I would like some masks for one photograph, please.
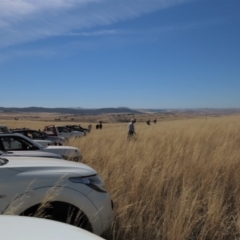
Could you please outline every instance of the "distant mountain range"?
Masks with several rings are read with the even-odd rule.
[[[0,111],[2,112],[9,113],[26,113],[30,112],[43,113],[52,113],[67,114],[84,115],[88,115],[111,114],[132,114],[155,113],[179,113],[196,115],[221,115],[240,114],[240,108],[206,108],[184,109],[131,109],[126,107],[110,108],[101,108],[95,109],[79,108],[81,107],[75,108],[52,108],[34,107],[18,108],[12,107],[10,108],[0,107]]]
[[[7,113],[13,112],[11,113],[23,112],[27,113],[28,112],[33,112],[42,113],[40,112],[49,113],[53,113],[70,114],[89,115],[109,114],[119,113],[134,114],[140,114],[141,112],[139,111],[127,108],[103,108],[95,109],[75,108],[51,108],[35,107],[17,108],[13,107],[9,108],[0,107],[0,111]]]

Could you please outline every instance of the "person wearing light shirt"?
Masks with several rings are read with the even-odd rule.
[[[130,123],[128,125],[128,136],[132,136],[137,133],[135,133],[135,128],[134,124],[136,121],[136,119],[132,119]]]

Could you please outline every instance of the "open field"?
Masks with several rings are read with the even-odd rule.
[[[160,121],[149,126],[144,123],[136,123],[136,137],[130,140],[127,139],[127,123],[104,124],[102,130],[97,130],[93,128],[91,133],[86,137],[71,141],[70,144],[79,148],[83,155],[83,162],[93,167],[104,180],[107,188],[114,202],[115,220],[107,239],[136,239],[140,240],[145,239],[184,240],[189,239],[240,239],[240,233],[240,116],[225,116],[227,117],[212,118],[208,117],[201,118]],[[27,121],[20,120],[16,121],[4,119],[0,121],[10,127],[19,127],[23,126],[35,129],[42,128],[47,123],[41,120]]]
[[[104,123],[127,123],[131,118],[135,117],[137,120],[137,122],[145,122],[149,119],[151,122],[155,119],[159,121],[177,120],[189,118],[196,118],[217,117],[231,115],[240,115],[240,109],[197,109],[163,110],[154,112],[154,110],[142,110],[135,113],[137,111],[132,110],[129,112],[124,112],[124,108],[120,112],[116,112],[120,109],[112,109],[110,113],[104,113],[104,110],[99,109],[99,114],[94,113],[90,114],[85,113],[79,114],[70,114],[55,112],[33,112],[29,111],[25,112],[20,109],[13,111],[8,110],[4,111],[0,110],[0,121],[6,121],[10,120],[17,121],[22,121],[24,125],[24,123],[28,121],[33,122],[45,122],[44,126],[45,125],[52,122],[58,123],[61,122],[61,123],[65,122],[73,124],[85,123],[96,123],[100,121]],[[51,109],[46,109],[49,111],[54,111]]]

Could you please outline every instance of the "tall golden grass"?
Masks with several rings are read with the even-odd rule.
[[[93,167],[104,180],[114,202],[115,221],[108,239],[217,239],[240,239],[240,233],[240,122],[240,117],[228,117],[226,118],[209,118],[156,123],[150,126],[136,123],[137,137],[130,140],[127,139],[127,125],[121,125],[103,126],[103,130],[93,130],[87,137],[72,141],[72,145],[78,147],[83,153],[83,162]]]
[[[131,139],[127,139],[127,124],[104,125],[102,130],[94,130],[85,137],[70,141],[71,145],[79,148],[83,155],[83,162],[94,168],[103,179],[114,203],[114,222],[107,238],[116,240],[129,239],[162,239],[167,240],[204,239],[240,239],[240,116],[233,117],[208,118],[162,122],[148,126],[142,123],[135,123],[137,135]]]

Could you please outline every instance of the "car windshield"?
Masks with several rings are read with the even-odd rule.
[[[65,127],[58,127],[58,130],[61,134],[62,132],[65,133],[69,133],[71,130]]]
[[[28,137],[32,139],[45,139],[45,136],[41,133],[37,131],[28,131],[27,134]]]
[[[39,132],[43,137],[48,138],[49,136],[44,132]]]
[[[0,150],[5,151],[28,150],[33,150],[42,149],[43,147],[43,146],[22,135],[19,134],[19,135],[12,134],[11,136],[2,134],[0,138]]]
[[[24,140],[28,142],[28,144],[34,145],[34,146],[39,148],[40,149],[44,148],[42,145],[30,139],[25,137],[24,135],[23,138],[26,139]]]
[[[8,160],[3,158],[0,158],[0,166],[2,166],[8,163]]]
[[[34,141],[34,145],[41,149],[42,149],[44,148],[45,147],[40,144]]]

